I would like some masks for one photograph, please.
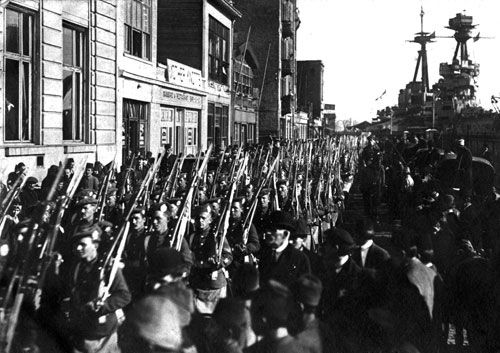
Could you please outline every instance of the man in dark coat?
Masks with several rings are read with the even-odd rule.
[[[116,311],[126,306],[132,299],[120,268],[110,287],[109,295],[105,298],[99,298],[100,270],[100,264],[98,260],[98,249],[101,237],[96,233],[83,232],[74,236],[73,241],[76,257],[68,272],[69,277],[61,280],[63,291],[69,298],[69,324],[72,334],[71,341],[75,352],[110,352],[117,348],[117,332],[118,322]]]
[[[252,263],[254,257],[260,249],[260,244],[257,232],[253,224],[251,225],[246,239],[243,239],[244,232],[243,225],[244,221],[243,214],[243,198],[235,198],[232,203],[231,210],[230,225],[227,234],[227,239],[233,253],[233,261],[230,267],[231,272],[244,263]]]
[[[311,273],[309,260],[305,254],[299,250],[295,249],[289,242],[290,236],[295,227],[292,216],[288,213],[283,211],[275,211],[270,215],[264,236],[265,247],[264,245],[260,255],[260,260],[261,282],[263,283],[272,278],[286,285],[290,285],[296,281],[301,275]]]
[[[268,222],[268,218],[272,211],[271,208],[271,204],[270,200],[271,194],[271,189],[265,188],[261,190],[258,196],[258,202],[256,212],[254,218],[254,222],[257,232],[261,238],[264,231],[264,225]]]
[[[189,243],[192,251],[194,260],[190,278],[190,285],[194,291],[196,306],[199,312],[211,314],[220,297],[226,297],[227,283],[223,269],[224,269],[232,263],[232,251],[226,238],[222,245],[223,249],[219,249],[220,240],[213,233],[212,228],[212,213],[209,205],[202,205],[197,207],[194,212],[195,224],[195,230],[189,237]],[[217,257],[220,250],[221,258]]]
[[[125,265],[124,270],[124,275],[128,284],[134,300],[138,299],[144,295],[145,283],[147,272],[148,263],[147,262],[147,247],[150,237],[150,235],[146,233],[145,224],[146,218],[144,209],[140,208],[135,208],[132,212],[130,219],[131,224],[128,241],[126,245],[124,260]]]
[[[324,243],[320,250],[325,270],[321,275],[321,279],[324,289],[319,308],[320,318],[330,325],[335,335],[335,339],[342,351],[353,352],[368,352],[378,346],[376,340],[380,339],[374,323],[369,320],[368,313],[368,306],[373,298],[370,297],[372,290],[371,286],[372,280],[369,272],[359,267],[352,258],[351,253],[355,246],[354,240],[348,232],[339,228],[332,228],[324,232]]]
[[[458,144],[456,150],[456,158],[458,162],[458,166],[457,171],[461,186],[461,190],[464,195],[471,195],[472,189],[472,183],[473,179],[472,170],[472,164],[473,160],[471,150],[465,146],[465,139],[459,139]]]
[[[163,247],[172,248],[176,247],[174,241],[178,241],[172,238],[172,234],[169,233],[167,207],[164,203],[156,206],[153,216],[152,222],[153,228],[153,233],[149,240],[147,247],[147,256],[149,261],[152,254],[158,249]],[[180,251],[188,272],[192,265],[193,261],[193,257],[186,238],[183,238],[181,242]]]
[[[167,144],[164,146],[165,150],[165,154],[161,162],[160,169],[160,175],[163,179],[164,178],[168,177],[174,165],[175,161],[177,157],[174,153],[173,155],[173,150],[171,144]]]
[[[363,268],[378,270],[380,270],[384,264],[390,257],[388,252],[376,244],[374,242],[375,231],[373,223],[368,219],[366,220],[360,220],[357,225],[358,241],[359,247],[355,248],[353,252],[353,258],[357,265]]]
[[[256,294],[252,302],[251,309],[252,327],[257,335],[263,336],[263,339],[242,351],[245,353],[259,353],[263,352],[270,353],[281,353],[310,352],[302,346],[299,341],[290,335],[287,328],[287,322],[293,308],[293,302],[291,293],[287,287],[276,281],[270,279]]]
[[[299,333],[295,336],[301,345],[307,348],[308,352],[314,353],[335,352],[335,345],[333,337],[334,335],[326,325],[318,319],[316,311],[319,304],[323,287],[319,278],[313,275],[302,275],[291,288],[295,300],[299,305],[301,309],[301,324]]]
[[[35,177],[28,177],[26,184],[22,190],[20,194],[20,198],[24,209],[26,210],[34,206],[39,202],[40,198],[39,192],[36,188],[38,181]]]

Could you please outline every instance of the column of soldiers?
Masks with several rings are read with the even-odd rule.
[[[215,153],[211,148],[191,157],[173,155],[170,145],[155,158],[131,157],[117,172],[113,161],[106,166],[68,160],[50,168],[42,185],[20,164],[0,189],[1,202],[0,287],[0,348],[7,352],[314,352],[441,352],[446,348],[448,327],[467,328],[469,343],[493,348],[494,342],[488,328],[475,331],[465,324],[470,316],[457,320],[447,307],[441,264],[426,238],[425,209],[414,208],[421,218],[412,213],[416,190],[412,187],[391,190],[402,207],[392,207],[397,213],[392,242],[382,247],[375,243],[375,231],[381,219],[377,211],[384,187],[395,180],[385,175],[387,164],[376,142],[349,135],[313,141],[281,141],[265,145],[229,148]],[[443,245],[439,257],[452,262],[457,254],[474,263],[466,269],[473,272],[488,267],[489,262],[477,260],[471,243],[460,240],[452,250]],[[343,211],[354,176],[364,197],[366,217],[351,220]],[[451,227],[455,210],[453,200],[448,200],[439,224]],[[499,305],[487,286],[484,304]],[[487,270],[482,283],[493,283]],[[453,298],[453,304],[464,303],[464,298]],[[455,275],[449,286],[459,286]]]

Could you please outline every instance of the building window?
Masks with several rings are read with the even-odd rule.
[[[32,80],[33,70],[33,64],[34,18],[32,14],[23,11],[17,8],[6,8],[5,14],[4,69],[4,85],[5,89],[4,93],[5,129],[5,141],[16,141],[25,142],[32,141],[33,137],[33,114],[32,110],[33,84]]]
[[[63,26],[63,140],[68,141],[83,141],[83,124],[87,93],[87,81],[85,65],[86,57],[86,39],[85,31],[74,26],[65,23]]]
[[[244,62],[242,66],[240,61],[235,62],[234,77],[234,85],[237,92],[245,95],[251,97],[253,94],[253,83],[254,77],[253,72],[249,65]],[[241,75],[240,73],[241,70]]]
[[[149,118],[149,104],[133,100],[123,99],[123,133],[122,140],[123,156],[124,160],[132,155],[132,154],[145,156],[146,152],[146,125]]]
[[[234,123],[234,135],[233,140],[235,144],[239,144],[240,128],[240,123]]]
[[[209,65],[208,70],[209,78],[212,80],[225,85],[228,85],[229,57],[229,29],[216,20],[210,15],[209,22]]]
[[[227,146],[228,142],[228,132],[229,128],[228,123],[228,119],[229,107],[224,105],[217,105],[213,103],[208,103],[208,130],[207,135],[208,143],[212,143],[216,146],[223,147]]]
[[[126,5],[125,30],[125,52],[137,57],[149,60],[151,59],[151,0],[127,0]]]

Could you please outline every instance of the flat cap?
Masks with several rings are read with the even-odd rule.
[[[83,196],[77,201],[76,205],[79,206],[83,206],[89,204],[97,205],[98,201],[95,197],[91,196]]]
[[[301,303],[314,307],[318,306],[319,304],[323,288],[322,284],[319,278],[312,274],[304,274],[298,279],[293,287],[296,300]]]

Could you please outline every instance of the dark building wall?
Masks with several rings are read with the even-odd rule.
[[[158,40],[157,59],[159,63],[166,63],[166,59],[169,58],[202,71],[202,58],[203,2],[202,0],[158,0],[158,21],[157,25],[158,31]]]
[[[312,103],[313,107],[312,113],[314,118],[320,117],[322,108],[323,66],[322,62],[318,60],[319,61],[297,61],[297,99],[298,109],[302,111],[309,112],[309,104]]]
[[[259,73],[255,81],[254,86],[259,89],[264,88],[261,92],[261,101],[259,109],[259,132],[260,136],[265,138],[271,135],[276,136],[279,128],[279,117],[281,114],[280,99],[278,86],[280,82],[279,64],[280,39],[279,33],[280,25],[279,10],[280,0],[235,0],[234,4],[243,14],[242,18],[235,21],[235,33],[238,33],[238,37],[245,41],[250,25],[251,27],[249,41],[257,57],[259,64]],[[269,46],[271,44],[267,66],[267,72],[263,78]],[[261,85],[264,78],[264,86]]]

